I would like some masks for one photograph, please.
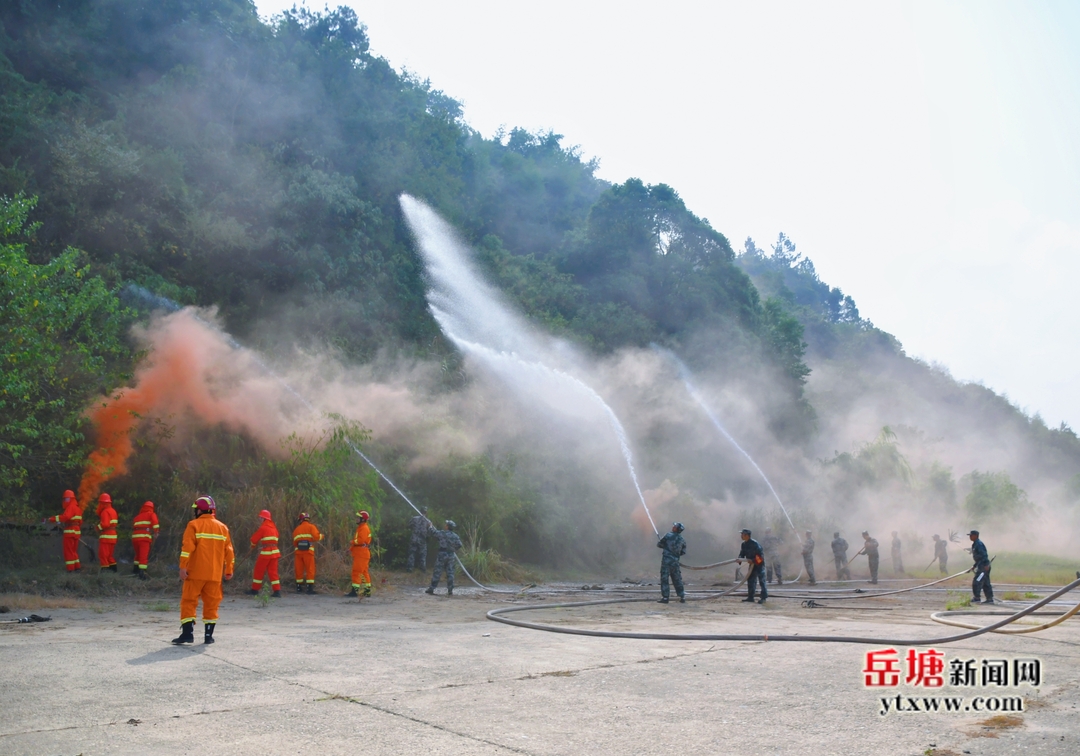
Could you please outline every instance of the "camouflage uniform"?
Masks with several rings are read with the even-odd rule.
[[[947,574],[947,569],[948,556],[947,549],[947,542],[943,539],[939,539],[935,541],[934,548],[934,558],[938,561],[941,574]]]
[[[681,534],[670,532],[663,536],[657,544],[658,548],[663,549],[660,574],[662,599],[667,600],[670,594],[669,581],[673,583],[677,594],[680,599],[685,599],[685,592],[681,574],[680,557],[686,553],[686,545],[685,540]]]
[[[805,568],[811,585],[816,584],[816,579],[813,562],[813,554],[815,543],[811,535],[807,535],[802,548],[802,554]]]
[[[837,534],[836,538],[831,542],[831,546],[835,561],[837,580],[851,579],[849,567],[847,565],[848,560],[846,554],[848,547],[848,542]]]
[[[761,538],[761,544],[766,562],[766,578],[769,583],[773,582],[773,572],[775,572],[777,584],[782,585],[782,567],[778,551],[783,542],[782,537],[768,533]]]
[[[879,550],[879,544],[877,540],[868,536],[864,536],[864,550],[868,558],[868,564],[871,578],[870,583],[877,584],[878,580],[878,573],[880,557]]]
[[[410,531],[410,542],[406,568],[411,572],[417,564],[422,570],[426,569],[427,543],[428,529],[431,525],[430,521],[422,515],[418,514],[410,519],[408,523]]]
[[[427,534],[436,538],[438,542],[438,550],[435,560],[435,566],[430,587],[433,591],[439,583],[444,569],[446,572],[448,594],[452,594],[454,586],[455,568],[455,552],[462,548],[463,544],[458,535],[451,530],[439,530],[429,525]]]

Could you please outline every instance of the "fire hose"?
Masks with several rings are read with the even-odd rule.
[[[570,608],[650,601],[650,598],[615,599],[583,602],[569,602],[547,605],[512,606],[493,609],[485,613],[488,619],[513,626],[540,631],[593,637],[685,641],[724,641],[747,642],[760,641],[842,643],[908,646],[946,644],[965,640],[998,630],[1022,618],[1036,613],[1039,609],[1080,586],[1080,577],[1039,601],[997,622],[955,635],[914,639],[899,639],[828,635],[824,636],[802,635],[740,634],[688,634],[625,632],[593,630],[569,626],[560,626],[530,622],[505,616],[512,613],[559,608]],[[1080,610],[1079,604],[1058,620],[1063,620]],[[737,585],[720,595],[726,595],[736,589]],[[700,600],[713,597],[702,597],[691,600]]]

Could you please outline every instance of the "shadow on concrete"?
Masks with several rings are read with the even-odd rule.
[[[133,659],[126,660],[127,664],[135,666],[155,663],[169,661],[181,660],[192,655],[198,655],[202,653],[206,650],[205,645],[187,646],[169,646]]]

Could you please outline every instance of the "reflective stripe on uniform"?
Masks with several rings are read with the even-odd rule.
[[[260,556],[267,556],[280,555],[280,551],[277,549],[270,551],[260,551]]]
[[[99,536],[99,540],[110,541],[117,541],[117,534],[103,534]]]
[[[151,534],[147,533],[135,533],[131,536],[133,540],[139,538],[148,539],[152,538]]]
[[[186,558],[190,557],[190,554],[187,552],[183,552],[183,550],[180,554],[181,558]]]
[[[203,538],[223,541],[227,540],[227,536],[213,533],[195,532],[195,539],[203,539]]]

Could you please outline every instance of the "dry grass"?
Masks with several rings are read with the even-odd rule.
[[[1024,722],[1023,717],[1015,715],[996,715],[977,723],[978,730],[969,730],[966,734],[970,737],[997,738],[1000,732],[1011,729],[1017,728],[1023,726]]]
[[[0,606],[7,606],[12,612],[21,611],[31,611],[55,609],[79,609],[88,608],[89,604],[82,599],[71,597],[44,597],[32,594],[22,593],[1,593],[0,598]]]

